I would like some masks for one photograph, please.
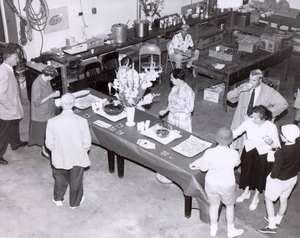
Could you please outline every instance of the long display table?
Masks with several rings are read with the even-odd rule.
[[[114,122],[93,112],[92,108],[88,108],[84,110],[75,110],[79,115],[86,117],[89,122],[94,143],[95,143],[105,148],[109,151],[108,156],[110,172],[113,172],[114,154],[117,155],[118,161],[119,177],[123,177],[124,171],[124,159],[128,159],[153,170],[167,177],[180,187],[183,192],[185,200],[185,214],[187,218],[191,215],[192,203],[192,197],[196,198],[197,204],[196,208],[200,210],[200,219],[204,222],[209,223],[209,203],[207,199],[206,194],[203,188],[205,175],[199,170],[191,170],[188,166],[202,155],[200,153],[191,158],[184,156],[176,152],[171,148],[182,142],[189,138],[192,134],[175,127],[172,128],[180,131],[181,137],[165,145],[142,134],[138,131],[136,126],[130,127],[126,126],[126,118]],[[162,121],[161,120],[143,111],[136,110],[135,122],[150,120],[150,127]],[[155,144],[155,149],[146,149],[136,143],[141,139],[147,139]],[[93,123],[98,120],[111,124],[111,128],[103,128]],[[91,89],[91,93],[100,98],[108,97],[103,94]]]

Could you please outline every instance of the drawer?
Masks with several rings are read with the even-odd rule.
[[[277,59],[277,55],[275,55],[271,56],[271,57],[260,62],[259,63],[258,68],[262,70],[268,69],[269,68],[279,63],[280,61],[281,63],[281,61]]]

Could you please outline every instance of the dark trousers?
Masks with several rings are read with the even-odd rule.
[[[83,178],[84,168],[78,166],[74,166],[71,170],[57,169],[52,166],[53,170],[53,177],[55,181],[54,188],[54,200],[57,201],[62,201],[64,200],[64,196],[68,186],[69,184],[70,186],[69,191],[70,189],[69,200],[70,206],[73,207],[79,206],[83,195]]]
[[[20,121],[19,119],[13,120],[4,120],[0,119],[0,157],[3,157],[7,149],[8,144],[11,144],[12,147],[16,147],[20,142],[19,122]]]

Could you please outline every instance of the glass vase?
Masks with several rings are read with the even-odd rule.
[[[135,126],[136,123],[134,122],[135,114],[136,107],[134,106],[130,107],[126,107],[127,120],[126,125],[130,127]]]

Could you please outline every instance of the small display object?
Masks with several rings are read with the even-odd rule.
[[[282,42],[282,38],[280,38],[276,36],[271,35],[271,36],[267,34],[264,34],[260,37],[262,44],[260,47],[260,49],[270,52],[275,52],[281,49]]]
[[[234,49],[220,45],[217,46],[210,49],[209,50],[209,56],[212,57],[220,59],[226,61],[231,61],[231,62],[236,60],[240,58],[241,56],[241,52],[236,49]]]
[[[217,103],[223,98],[225,89],[225,85],[226,84],[222,83],[214,86],[212,86],[204,90],[204,100],[212,102]]]

